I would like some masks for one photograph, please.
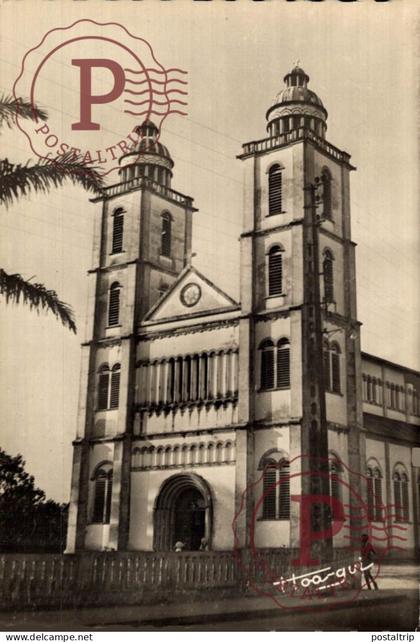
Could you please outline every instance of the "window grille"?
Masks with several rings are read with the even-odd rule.
[[[98,402],[97,404],[98,410],[103,410],[108,408],[108,400],[109,378],[109,370],[108,366],[103,366],[99,372],[98,391]]]
[[[120,301],[120,293],[121,287],[119,283],[113,283],[110,288],[109,295],[109,301],[108,324],[110,326],[119,325]]]
[[[334,286],[333,263],[333,258],[332,253],[327,249],[324,254],[323,267],[324,293],[324,298],[325,302],[330,303],[334,302]]]
[[[282,284],[283,277],[282,260],[282,251],[280,247],[276,246],[270,249],[268,257],[268,292],[269,296],[278,295],[282,294],[283,285]]]
[[[279,214],[282,213],[282,171],[280,165],[275,165],[270,168],[269,173],[268,179],[269,193],[269,215]]]
[[[123,251],[123,240],[124,218],[124,211],[121,207],[114,210],[113,217],[112,247],[112,253],[118,253]]]
[[[260,345],[261,355],[261,389],[270,389],[274,388],[274,346],[271,340],[266,340]]]
[[[161,226],[161,256],[171,257],[171,247],[172,217],[168,212],[164,212],[161,217],[162,221]]]
[[[120,377],[120,364],[115,364],[112,369],[111,380],[110,403],[110,408],[117,408],[119,404]]]
[[[277,351],[277,388],[290,388],[290,345],[288,339],[282,339],[278,342]]]
[[[279,513],[278,515],[279,519],[290,519],[290,465],[288,461],[284,461],[280,463],[279,478]]]

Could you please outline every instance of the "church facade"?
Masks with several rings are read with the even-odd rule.
[[[300,548],[303,493],[327,494],[349,508],[351,515],[334,515],[333,548],[345,547],[356,509],[365,511],[366,527],[402,556],[414,556],[419,546],[420,461],[416,460],[420,437],[420,374],[361,352],[356,303],[355,246],[351,239],[350,200],[350,155],[326,141],[327,112],[318,96],[308,88],[309,76],[297,65],[285,77],[285,84],[267,113],[267,138],[243,145],[244,192],[240,260],[240,301],[235,301],[191,264],[194,200],[172,188],[173,160],[150,120],[138,128],[138,146],[120,160],[120,182],[107,188],[97,204],[93,267],[89,272],[89,314],[83,351],[77,436],[75,440],[67,552],[91,550],[171,551],[181,542],[183,550],[232,550],[234,546],[273,549],[280,547]],[[316,467],[322,458],[324,474]]]

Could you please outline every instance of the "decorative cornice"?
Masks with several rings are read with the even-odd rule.
[[[302,423],[302,417],[292,418],[282,421],[277,420],[275,421],[271,421],[263,420],[255,421],[252,426],[254,430],[266,430],[274,428],[286,428],[290,426],[301,425]]]
[[[133,436],[133,443],[136,441],[146,441],[158,439],[166,439],[174,437],[201,436],[207,434],[214,434],[232,431],[243,430],[249,427],[249,423],[240,423],[236,424],[232,424],[221,427],[214,427],[199,429],[194,429],[182,431],[154,433],[141,433],[143,434]]]
[[[327,421],[327,429],[337,433],[348,433],[351,431],[350,430],[349,426],[335,422]]]
[[[292,221],[286,224],[274,226],[274,227],[256,230],[250,230],[245,232],[240,235],[240,238],[254,237],[265,236],[278,231],[286,231],[290,229],[295,226],[302,225],[304,221],[304,218],[300,218]]]
[[[98,273],[118,270],[119,269],[123,269],[130,265],[136,264],[149,266],[155,269],[174,277],[177,277],[179,273],[175,270],[169,268],[159,263],[150,260],[139,258],[137,258],[130,261],[126,261],[121,263],[116,263],[111,265],[101,266],[87,270],[88,274],[91,273]]]
[[[95,345],[104,346],[121,345],[122,341],[132,339],[136,336],[132,333],[126,335],[122,335],[118,337],[111,337],[107,338],[107,337],[99,339],[93,339],[88,341],[81,344],[83,346],[91,346]]]
[[[357,247],[357,243],[349,239],[338,236],[336,233],[329,230],[321,226],[319,227],[320,233],[321,233],[331,239],[334,240],[342,245],[346,245],[346,244],[350,245],[354,247]]]
[[[220,407],[225,407],[229,405],[237,405],[239,395],[234,393],[232,396],[202,400],[198,400],[182,402],[166,403],[139,403],[135,404],[135,411],[142,414],[148,413],[149,417],[154,415],[158,416],[162,415],[167,416],[171,414],[175,415],[178,411],[182,415],[195,409],[215,407],[216,409]]]
[[[137,342],[146,341],[152,341],[169,336],[179,336],[216,330],[222,327],[236,326],[239,322],[239,317],[230,319],[207,322],[202,323],[191,326],[187,326],[180,328],[175,328],[164,330],[151,331],[140,333],[137,338]]]

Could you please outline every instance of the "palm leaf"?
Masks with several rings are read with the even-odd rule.
[[[4,95],[0,97],[0,126],[6,124],[9,128],[16,124],[16,120],[18,116],[23,118],[30,119],[37,121],[40,120],[44,121],[47,120],[47,113],[27,100],[17,97]]]
[[[5,159],[0,161],[0,202],[7,206],[14,200],[31,192],[46,192],[52,187],[58,187],[69,181],[74,184],[79,184],[88,191],[99,193],[103,187],[103,179],[94,168],[83,162],[80,157],[70,151],[55,159],[43,159],[34,165],[29,161],[25,164],[14,164]]]
[[[0,268],[0,293],[5,296],[6,302],[13,301],[17,303],[21,300],[32,308],[34,308],[38,311],[41,309],[46,309],[54,314],[62,323],[66,327],[76,333],[76,327],[72,310],[70,306],[59,300],[55,291],[49,290],[41,283],[31,283],[23,278],[20,274],[9,274]]]

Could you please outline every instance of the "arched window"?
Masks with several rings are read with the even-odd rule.
[[[395,467],[393,475],[394,502],[395,506],[395,521],[400,522],[407,522],[409,519],[409,502],[408,479],[407,473],[404,467],[400,464]]]
[[[97,409],[100,410],[113,409],[118,407],[119,403],[120,373],[121,368],[120,364],[115,364],[110,372],[108,365],[104,365],[99,369],[98,390],[98,394]]]
[[[324,301],[328,303],[334,302],[334,283],[333,266],[333,262],[334,258],[331,251],[327,249],[324,251],[323,268],[324,295]]]
[[[108,365],[104,365],[99,369],[98,388],[98,393],[97,406],[98,410],[104,410],[108,408],[108,395],[110,375],[109,369]]]
[[[118,253],[123,251],[123,239],[124,217],[124,208],[116,208],[113,212],[113,219],[112,242],[112,253]]]
[[[110,402],[110,408],[117,408],[119,404],[120,377],[120,373],[121,369],[120,364],[115,364],[112,369],[111,374],[111,379]]]
[[[270,339],[266,339],[260,344],[259,349],[261,353],[261,389],[265,390],[274,388],[274,384],[275,380],[274,375],[274,344]]]
[[[278,341],[277,346],[277,387],[283,389],[290,388],[290,344],[288,339],[284,338]]]
[[[330,171],[326,168],[324,168],[321,175],[322,187],[323,214],[323,218],[332,219],[332,202],[331,185],[332,179]]]
[[[263,468],[263,495],[262,518],[270,520],[290,519],[290,465],[288,460],[284,458],[280,459],[281,453],[274,453],[270,456],[264,457],[260,463],[260,469]]]
[[[114,326],[119,324],[120,308],[120,294],[121,288],[120,283],[116,282],[111,285],[109,292],[108,324],[110,326]]]
[[[160,252],[162,256],[171,257],[171,239],[172,217],[169,212],[164,212],[161,216],[161,250]]]
[[[340,347],[337,343],[333,343],[330,348],[331,358],[331,391],[335,393],[340,393],[341,391],[340,363]]]
[[[282,169],[280,165],[276,164],[271,167],[268,174],[269,203],[269,215],[279,214],[282,213]]]
[[[92,522],[97,523],[110,523],[112,492],[112,477],[113,473],[111,464],[106,463],[97,468],[93,476],[94,486],[94,496],[92,518]]]
[[[281,295],[283,290],[283,264],[282,255],[283,249],[279,246],[273,246],[268,253],[268,295],[270,296]]]
[[[382,486],[382,474],[380,468],[373,460],[372,462],[368,462],[367,471],[367,495],[368,517],[369,521],[383,521]]]

